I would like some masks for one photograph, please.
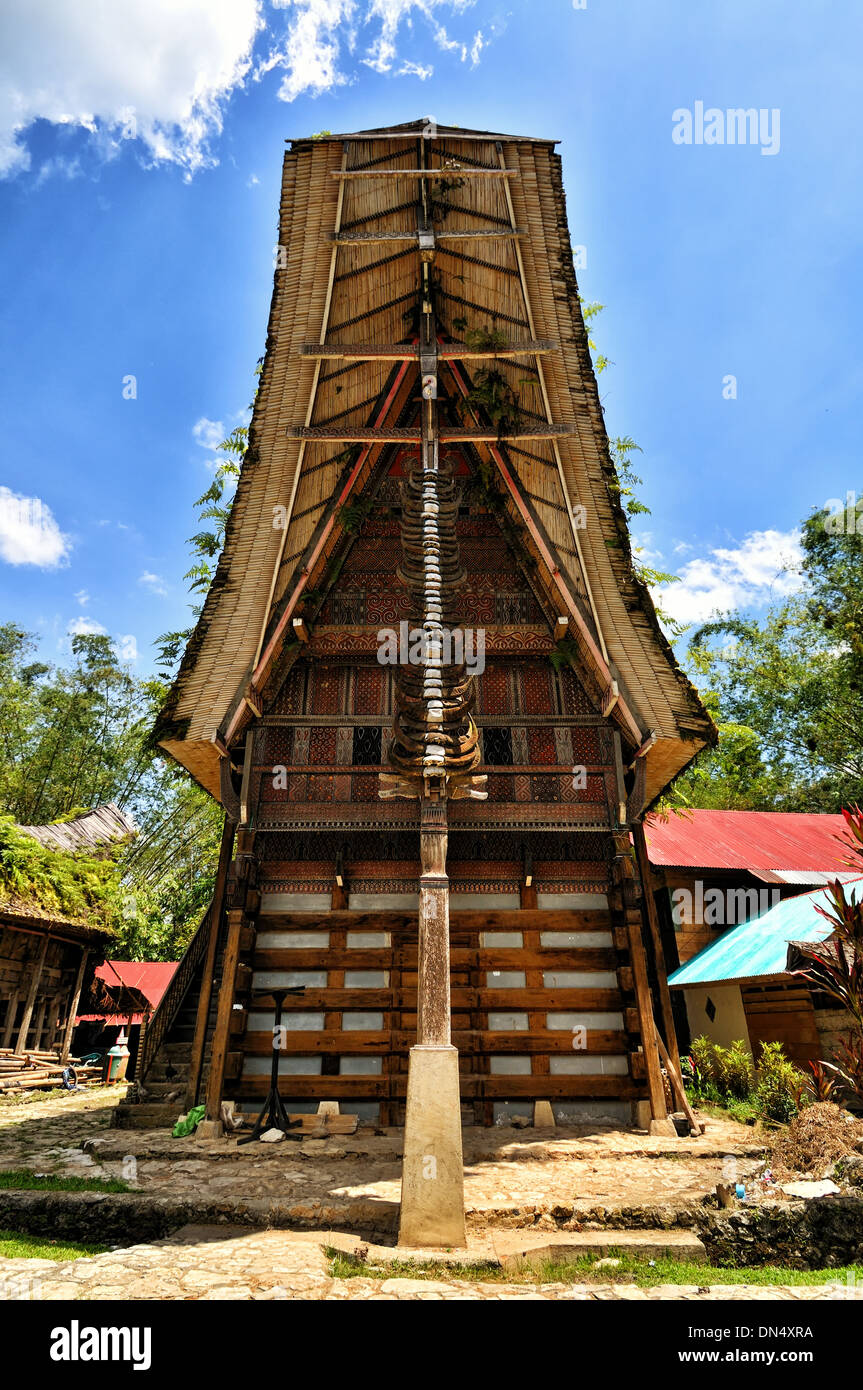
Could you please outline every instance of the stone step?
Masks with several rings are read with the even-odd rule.
[[[607,1258],[617,1253],[651,1259],[666,1257],[697,1263],[705,1263],[707,1258],[705,1247],[699,1237],[689,1230],[612,1230],[607,1229],[532,1235],[516,1231],[495,1231],[494,1248],[504,1268],[538,1267],[548,1263],[560,1263],[588,1256]]]
[[[112,1113],[111,1127],[121,1129],[146,1129],[173,1126],[183,1109],[181,1101],[169,1103],[144,1103],[136,1105],[120,1103]]]

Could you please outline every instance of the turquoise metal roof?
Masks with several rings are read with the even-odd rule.
[[[728,930],[717,940],[689,960],[669,977],[669,987],[682,987],[784,974],[787,956],[787,945],[790,940],[813,942],[824,940],[831,934],[831,926],[816,910],[817,905],[827,906],[824,888],[781,901],[760,916]]]

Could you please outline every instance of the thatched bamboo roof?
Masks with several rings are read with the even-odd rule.
[[[138,827],[130,816],[112,802],[82,813],[70,820],[40,825],[21,825],[17,828],[49,849],[61,850],[72,853],[85,851],[91,853],[107,845],[133,838],[138,832]]]
[[[297,618],[304,617],[303,593],[316,587],[343,534],[342,507],[363,493],[388,442],[411,435],[409,405],[418,395],[420,362],[415,337],[423,243],[418,237],[418,202],[424,185],[433,205],[435,295],[438,319],[448,329],[439,346],[441,388],[456,399],[484,363],[476,354],[477,337],[495,345],[494,367],[519,397],[520,426],[501,440],[487,420],[450,418],[448,430],[492,476],[543,577],[551,628],[562,615],[575,660],[632,750],[646,747],[646,798],[652,800],[716,732],[690,683],[679,670],[645,587],[635,575],[576,284],[560,167],[553,142],[437,126],[431,139],[423,123],[293,142],[284,160],[279,239],[283,263],[276,270],[266,353],[245,459],[217,572],[157,730],[160,743],[215,795],[219,794],[219,748],[237,738],[262,699]],[[286,530],[273,525],[279,507],[288,509]],[[576,508],[585,508],[586,525],[577,525]]]

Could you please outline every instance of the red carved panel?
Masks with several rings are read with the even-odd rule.
[[[572,727],[571,732],[574,762],[585,766],[598,764],[601,760],[601,754],[598,730],[590,728],[584,728]]]
[[[557,750],[553,730],[547,727],[528,727],[527,732],[529,755],[531,765],[543,766],[558,763]]]
[[[293,733],[292,729],[266,727],[261,730],[258,748],[258,756],[260,761],[268,765],[287,765],[291,762],[293,738]]]
[[[313,669],[313,681],[311,705],[311,713],[332,714],[339,713],[341,676],[339,668],[316,663]]]
[[[313,802],[328,802],[333,800],[333,776],[329,774],[311,774],[308,778],[308,801]]]
[[[331,765],[335,763],[336,751],[336,728],[323,726],[310,730],[309,755],[309,766]]]
[[[522,665],[522,673],[524,696],[524,712],[528,714],[551,714],[553,709],[551,685],[552,669],[548,663],[539,664],[532,662]],[[550,758],[542,761],[556,761],[556,754]]]
[[[560,683],[564,701],[564,713],[571,714],[587,714],[596,712],[593,707],[585,691],[577,679],[573,670],[568,667],[561,670],[560,675]]]
[[[383,714],[385,707],[385,670],[380,664],[373,666],[361,666],[356,669],[355,679],[354,712],[358,714]]]
[[[509,692],[506,668],[501,664],[488,665],[477,681],[477,709],[486,714],[509,714]]]
[[[352,781],[351,800],[371,802],[378,798],[378,789],[380,784],[379,775],[369,773],[353,774]]]

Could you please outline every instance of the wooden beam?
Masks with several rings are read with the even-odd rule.
[[[12,1035],[14,1031],[16,1015],[21,996],[19,991],[14,991],[11,995],[8,1002],[8,1011],[3,1033],[0,1039],[0,1045],[4,1050],[10,1048],[11,1044]]]
[[[629,908],[626,912],[626,918],[640,1031],[647,1075],[647,1080],[652,1118],[658,1120],[667,1119],[667,1107],[659,1062],[658,1035],[655,1027],[644,945],[641,933],[640,912]]]
[[[378,231],[346,232],[332,235],[331,240],[339,244],[372,244],[417,242],[417,234],[413,232]],[[525,238],[528,234],[524,229],[518,228],[511,230],[484,230],[480,229],[462,230],[440,230],[435,233],[437,240],[515,240]]]
[[[368,360],[417,361],[419,357],[419,343],[401,344],[325,344],[304,344],[301,349],[301,355],[312,358],[330,360]],[[558,350],[558,345],[550,340],[526,340],[519,342],[511,342],[501,347],[484,349],[474,348],[463,342],[451,342],[438,345],[437,354],[441,360],[511,358],[551,353]]]
[[[61,1061],[66,1061],[69,1055],[75,1026],[75,1022],[89,953],[87,948],[83,948],[70,1001],[69,1012],[66,1023],[61,1050]]]
[[[624,1075],[530,1075],[490,1076],[484,1073],[461,1072],[459,1079],[462,1100],[475,1097],[514,1098],[577,1098],[644,1099],[644,1084]],[[391,1093],[404,1098],[407,1088],[407,1073],[398,1075],[326,1076],[315,1074],[280,1076],[280,1089],[289,1110],[292,1099],[312,1099],[385,1098]],[[265,1096],[270,1084],[268,1076],[247,1076],[232,1084],[232,1090],[244,1097]]]
[[[342,180],[387,178],[414,178],[420,180],[434,180],[459,179],[463,177],[501,178],[506,179],[520,177],[520,171],[512,168],[480,168],[465,166],[420,169],[416,168],[396,169],[347,169],[330,171],[331,178]]]
[[[244,752],[244,760],[240,796],[240,812],[238,826],[242,829],[248,829],[251,811],[250,797],[255,735],[255,726],[251,726],[247,731]]]
[[[607,662],[604,644],[597,645],[558,565],[557,560],[540,529],[518,481],[504,459],[500,447],[490,446],[489,452],[497,465],[509,493],[568,611],[579,642],[594,667],[601,684],[607,688],[613,681]],[[618,713],[637,746],[642,743],[643,735],[625,700],[619,698]],[[466,383],[456,367],[451,365],[450,370],[462,395],[467,399],[468,391]],[[601,640],[601,631],[597,626],[597,632]]]
[[[572,539],[578,558],[599,644],[606,666],[609,665],[609,657],[582,547],[559,447],[555,444],[554,453],[561,490],[566,507]],[[537,337],[533,312],[520,245],[516,241],[515,252],[524,303],[531,335]],[[542,361],[537,361],[536,368],[547,418],[550,422],[553,417]],[[514,206],[510,186],[506,182],[504,189],[510,223],[513,228],[516,224]],[[503,149],[498,145],[498,158],[500,165],[504,164]]]
[[[689,1101],[678,1069],[676,1069],[663,1042],[661,1035],[657,1031],[656,1036],[660,1058],[664,1065],[674,1093],[689,1122],[692,1136],[700,1136],[701,1128]]]
[[[212,990],[216,955],[222,917],[227,879],[231,861],[235,832],[235,824],[226,815],[223,824],[217,873],[210,911],[209,936],[202,969],[201,987],[199,994],[185,1101],[188,1110],[198,1104],[209,1015],[212,997]]]
[[[285,551],[289,528],[302,472],[305,444],[301,442],[296,461],[287,508],[287,513],[273,569],[254,659],[252,665],[255,670],[260,661],[278,578]],[[332,245],[326,294],[319,337],[319,343],[324,343],[329,326],[338,251],[337,243]],[[307,406],[305,421],[309,426],[315,407],[321,369],[319,361],[315,366]],[[334,229],[334,236],[341,231],[345,184],[339,184]],[[346,168],[347,149],[345,145],[342,157],[342,170]],[[228,736],[225,743],[231,743]]]
[[[247,688],[253,690],[260,688],[265,681],[288,624],[292,621],[294,611],[335,525],[338,512],[345,504],[357,479],[369,456],[372,446],[368,445],[360,454],[352,466],[338,496],[333,499],[327,519],[313,543],[305,561],[299,578],[264,649],[260,653]],[[378,423],[384,420],[399,392],[408,370],[404,363],[399,369],[378,415]],[[244,720],[245,703],[241,700],[224,734],[225,741],[229,744],[239,731]],[[272,603],[273,587],[268,602]],[[269,613],[263,628],[265,633]]]
[[[230,1027],[244,913],[241,909],[228,911],[228,931],[223,960],[218,1001],[218,1010],[212,1045],[212,1050],[206,1096],[206,1119],[217,1122],[220,1118],[220,1107],[225,1076],[225,1067],[230,1037]]]
[[[618,684],[612,679],[603,696],[601,707],[601,711],[604,718],[608,717],[618,702],[620,695]]]
[[[639,873],[641,878],[645,910],[651,936],[658,980],[659,996],[663,1029],[672,1063],[680,1073],[680,1058],[661,936],[661,932],[652,884],[652,876],[643,823],[639,821],[632,826],[632,833]]]
[[[299,137],[285,137],[285,144],[336,143],[412,141],[449,140],[465,141],[474,144],[516,144],[546,146],[553,146],[560,143],[559,139],[515,135],[503,133],[476,131],[455,127],[439,126],[429,119],[429,123],[420,124],[410,129],[398,128],[387,129],[375,128],[369,130],[314,136],[306,134]]]
[[[306,1030],[286,1031],[282,1042],[286,1055],[313,1056],[322,1053],[361,1055],[385,1055],[392,1051],[406,1053],[415,1042],[415,1033],[397,1026],[393,1028],[366,1032],[334,1029],[317,1032]],[[572,1034],[563,1030],[505,1033],[470,1029],[465,1017],[455,1012],[452,1022],[452,1042],[462,1053],[485,1057],[491,1054],[525,1054],[572,1055]],[[628,1049],[622,1031],[596,1030],[587,1032],[581,1052],[596,1055],[624,1055]],[[249,1056],[271,1056],[273,1043],[272,1029],[243,1033],[242,1049]]]
[[[15,1055],[19,1055],[26,1050],[26,1040],[29,1030],[34,1006],[37,995],[48,944],[48,937],[47,932],[42,938],[33,969],[17,1040],[14,1049]]]
[[[417,428],[384,426],[371,428],[345,426],[341,429],[330,429],[321,427],[289,426],[286,433],[289,438],[328,443],[365,443],[374,444],[397,443],[421,443],[421,433]],[[507,439],[547,439],[574,434],[575,429],[568,426],[539,424],[535,426],[524,426],[503,438],[492,428],[454,428],[442,427],[438,433],[441,443],[476,443],[481,442],[495,444],[506,443]]]

